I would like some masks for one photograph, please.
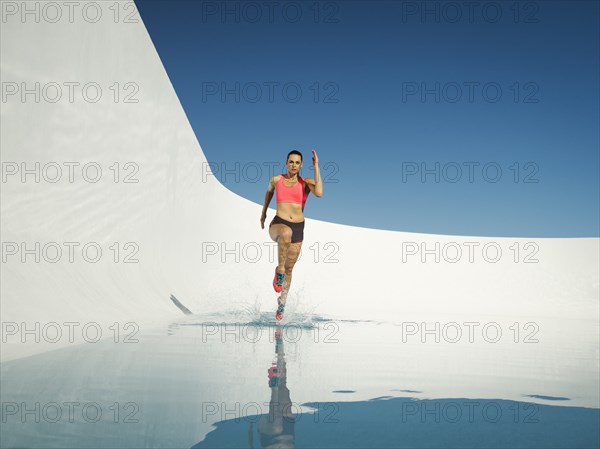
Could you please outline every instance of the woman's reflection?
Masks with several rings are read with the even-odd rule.
[[[271,390],[271,396],[269,406],[269,414],[261,416],[258,423],[258,430],[261,446],[266,449],[285,448],[294,448],[294,434],[295,418],[292,412],[292,405],[290,397],[290,392],[286,384],[286,365],[283,340],[282,335],[282,329],[279,328],[275,330],[275,351],[277,359],[268,370],[268,384]]]

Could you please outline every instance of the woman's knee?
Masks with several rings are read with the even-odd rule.
[[[287,256],[288,260],[294,262],[297,260],[300,251],[297,243],[292,243],[288,249]]]
[[[292,230],[287,227],[280,231],[278,239],[278,242],[289,244],[291,243],[292,235]]]

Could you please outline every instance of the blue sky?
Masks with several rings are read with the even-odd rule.
[[[217,167],[216,178],[236,193],[261,205],[270,175],[283,172],[286,153],[295,148],[304,153],[303,177],[312,177],[310,149],[317,149],[325,185],[323,198],[309,197],[305,210],[306,217],[357,226],[413,232],[465,235],[526,237],[599,237],[599,58],[599,6],[594,1],[474,2],[471,11],[461,2],[346,1],[334,2],[283,2],[267,8],[266,2],[135,1],[206,156]]]

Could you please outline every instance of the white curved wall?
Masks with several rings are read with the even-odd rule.
[[[26,162],[30,168],[36,163],[97,162],[105,171],[98,183],[74,182],[21,182],[11,175],[2,183],[1,216],[3,250],[1,303],[2,323],[39,323],[75,321],[104,323],[134,321],[144,327],[175,319],[182,314],[168,299],[171,292],[195,313],[237,309],[256,304],[267,311],[274,307],[275,295],[270,285],[274,265],[266,253],[268,234],[259,225],[262,197],[255,204],[227,190],[212,175],[203,180],[206,160],[143,23],[117,23],[107,19],[91,24],[81,19],[54,23],[14,20],[9,16],[1,28],[1,82],[33,83],[96,82],[103,87],[104,97],[96,103],[62,100],[56,103],[21,101],[10,95],[1,105],[1,156],[3,164]],[[371,230],[306,219],[304,258],[297,265],[291,297],[291,309],[352,318],[383,318],[394,322],[411,318],[433,320],[442,315],[455,314],[461,319],[505,316],[509,320],[518,317],[558,317],[592,319],[598,316],[599,239],[529,239],[454,237]],[[72,264],[64,255],[58,263],[20,261],[19,255],[6,255],[11,242],[41,243],[96,242],[105,250],[99,263],[84,262],[78,252]],[[402,262],[402,242],[426,242],[429,248],[454,241],[466,252],[458,263],[434,262],[431,256],[425,264],[415,255]],[[203,261],[203,245],[206,241],[229,247],[255,242],[265,250],[257,263],[209,256]],[[10,359],[57,347],[51,344],[20,343],[12,335],[4,339],[2,359]],[[465,242],[477,242],[481,247],[492,240],[505,251],[498,263],[485,262],[477,250],[474,263],[468,262]],[[139,247],[138,264],[113,263],[109,246],[113,243],[135,242]],[[108,167],[115,163],[138,163],[137,184],[114,183]],[[113,102],[110,85],[134,82],[139,86],[138,103]],[[537,263],[522,263],[524,244],[532,241],[538,244]],[[328,242],[335,243],[337,263],[324,263]],[[516,241],[521,249],[521,261],[515,263],[509,249]],[[315,244],[321,251],[318,258],[306,248]],[[311,197],[309,201],[327,201],[327,191],[322,199]]]

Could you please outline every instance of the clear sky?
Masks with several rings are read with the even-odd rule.
[[[261,205],[270,175],[284,172],[285,155],[294,148],[304,153],[303,177],[312,177],[310,150],[317,149],[324,183],[324,198],[309,197],[305,210],[306,217],[350,225],[413,232],[487,236],[539,237],[599,237],[599,119],[599,2],[593,1],[489,2],[343,1],[333,2],[136,1],[140,13],[205,154],[220,182],[236,193]]]

